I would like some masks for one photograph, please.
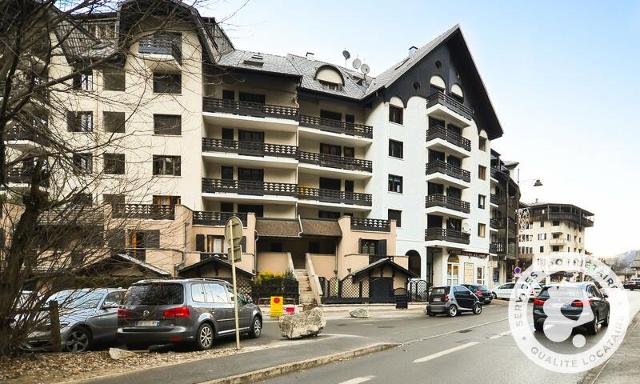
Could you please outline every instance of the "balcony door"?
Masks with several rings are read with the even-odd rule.
[[[261,104],[265,104],[265,102],[266,98],[264,94],[256,94],[243,92],[239,92],[239,101],[244,102],[254,103]]]
[[[326,178],[320,177],[319,180],[319,187],[320,189],[341,191],[341,180],[339,179]]]
[[[222,130],[222,134],[223,146],[232,148],[234,145],[234,139],[235,141],[234,134],[234,130],[229,128],[223,128]]]
[[[447,157],[447,163],[454,166],[459,167],[461,167],[462,160],[454,156],[451,156],[451,155]]]
[[[323,154],[331,155],[336,156],[342,156],[342,147],[338,145],[333,145],[321,143],[320,146],[320,153]]]
[[[263,146],[259,145],[264,143],[264,132],[252,131],[238,130],[238,148],[240,154],[253,155],[263,155],[262,147]]]
[[[258,192],[258,193],[263,190],[264,170],[262,169],[238,168],[238,172],[239,188],[243,190],[243,193]]]
[[[443,195],[444,193],[444,187],[442,184],[438,184],[430,182],[428,184],[428,195],[438,194]]]
[[[454,230],[460,232],[462,228],[462,222],[460,219],[448,218],[447,221],[447,229],[450,230]]]
[[[263,205],[254,205],[242,204],[238,204],[238,213],[254,213],[256,217],[263,217],[264,211],[264,209]]]
[[[454,198],[461,199],[461,193],[462,193],[461,189],[452,187],[448,187],[447,190],[447,196],[450,196]]]
[[[231,189],[235,188],[234,174],[234,170],[233,167],[227,166],[221,166],[221,185],[226,188],[231,188]]]
[[[443,218],[442,216],[432,215],[428,215],[427,220],[427,228],[440,228],[441,230],[443,223]]]
[[[446,157],[444,152],[429,150],[429,153],[428,158],[429,162],[438,161],[442,161],[444,162]]]

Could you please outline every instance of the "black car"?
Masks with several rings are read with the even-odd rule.
[[[223,280],[198,278],[196,279],[168,280],[143,280],[132,285],[126,292],[122,306],[118,310],[118,325],[117,336],[119,341],[131,349],[152,345],[189,343],[201,350],[210,349],[217,337],[235,334],[235,324],[233,291],[231,285]],[[252,337],[260,337],[262,330],[262,314],[260,308],[251,302],[249,298],[238,294],[239,331]]]
[[[623,287],[626,289],[630,289],[632,291],[636,289],[640,289],[640,278],[632,278],[623,283]]]
[[[588,303],[593,314],[593,320],[585,324],[579,326],[586,328],[589,333],[596,334],[599,330],[600,325],[608,327],[610,314],[610,305],[605,294],[593,282],[584,282],[582,283],[576,283],[557,285],[550,285],[544,287],[538,297],[534,299],[533,306],[533,317],[535,330],[539,332],[543,331],[543,325],[551,320],[545,312],[544,307],[545,303],[553,297],[558,306],[562,315],[558,321],[566,323],[566,319],[574,321],[579,319],[584,309],[584,306]]]
[[[439,313],[443,314],[447,314],[451,317],[457,316],[460,312],[471,312],[478,316],[482,311],[482,304],[476,295],[463,285],[454,285],[448,286],[433,287],[430,292],[426,311],[429,316],[434,316]]]
[[[491,304],[493,297],[492,293],[487,286],[479,284],[462,284],[477,296],[481,303],[486,304]]]

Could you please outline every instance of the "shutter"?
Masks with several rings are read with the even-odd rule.
[[[387,254],[387,241],[385,240],[378,240],[376,253],[380,256],[386,256]]]
[[[203,252],[205,251],[205,235],[201,234],[197,234],[196,237],[196,251]]]
[[[362,254],[362,253],[367,253],[365,252],[364,252],[363,247],[363,240],[361,237],[358,241],[358,252]]]
[[[120,251],[126,248],[125,237],[125,229],[117,229],[115,230],[110,230],[108,233],[108,243],[109,247],[115,250]]]
[[[144,248],[148,248],[146,249],[153,248],[160,248],[160,231],[158,230],[146,230],[148,231],[144,231]]]
[[[243,253],[246,253],[246,236],[243,236],[240,243],[241,248]]]

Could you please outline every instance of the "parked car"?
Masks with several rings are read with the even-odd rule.
[[[544,309],[545,302],[551,298],[554,289],[562,289],[556,294],[561,296],[557,300],[561,315],[558,320],[565,323],[567,320],[572,321],[577,321],[584,310],[584,306],[588,301],[593,315],[593,319],[587,323],[579,326],[586,328],[589,333],[594,334],[598,332],[600,325],[608,327],[610,315],[610,305],[607,299],[607,294],[602,292],[593,282],[584,282],[582,283],[571,283],[545,286],[539,296],[534,300],[533,311],[533,315],[535,330],[539,332],[543,330],[543,323],[551,321]]]
[[[640,289],[640,278],[632,278],[623,283],[623,287],[626,289],[630,289],[632,291],[636,289]]]
[[[480,300],[481,304],[489,304],[492,302],[493,298],[492,292],[488,288],[487,286],[479,284],[462,284],[467,288],[475,294]]]
[[[492,295],[494,299],[510,299],[517,283],[506,283],[492,289]],[[527,298],[530,299],[537,297],[542,290],[542,287],[538,283],[530,284],[526,291],[528,291]],[[519,297],[518,300],[524,299],[526,297]]]
[[[59,315],[62,350],[70,352],[81,352],[86,351],[97,344],[114,342],[117,328],[117,309],[120,304],[125,293],[125,289],[105,288],[91,289],[63,290],[52,295],[47,299],[47,303],[54,300],[59,303]],[[43,324],[39,329],[28,335],[26,347],[32,349],[51,349],[51,335],[48,309],[44,308],[42,312]]]
[[[478,316],[482,311],[482,303],[476,295],[463,285],[452,285],[450,286],[445,286],[433,287],[431,290],[428,303],[426,307],[426,311],[429,316],[434,316],[439,313],[443,314],[447,314],[452,317],[457,315],[462,312],[471,312]]]
[[[164,280],[145,280],[135,283],[127,290],[122,307],[118,311],[118,340],[130,349],[134,349],[151,345],[189,343],[201,350],[210,349],[217,337],[233,334],[235,329],[233,290],[230,284],[223,280],[198,278],[198,279]],[[262,332],[262,312],[248,297],[238,295],[239,329],[251,337],[259,337]]]

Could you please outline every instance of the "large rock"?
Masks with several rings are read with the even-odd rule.
[[[367,318],[369,317],[368,310],[367,308],[357,308],[349,312],[350,316],[353,318]]]
[[[280,316],[279,325],[282,336],[291,339],[297,339],[308,336],[315,336],[319,334],[322,329],[326,326],[326,320],[321,309],[317,307],[307,311],[297,314]]]
[[[110,348],[109,351],[109,355],[112,359],[117,360],[123,360],[136,356],[136,353],[131,351],[121,349],[117,348]]]

